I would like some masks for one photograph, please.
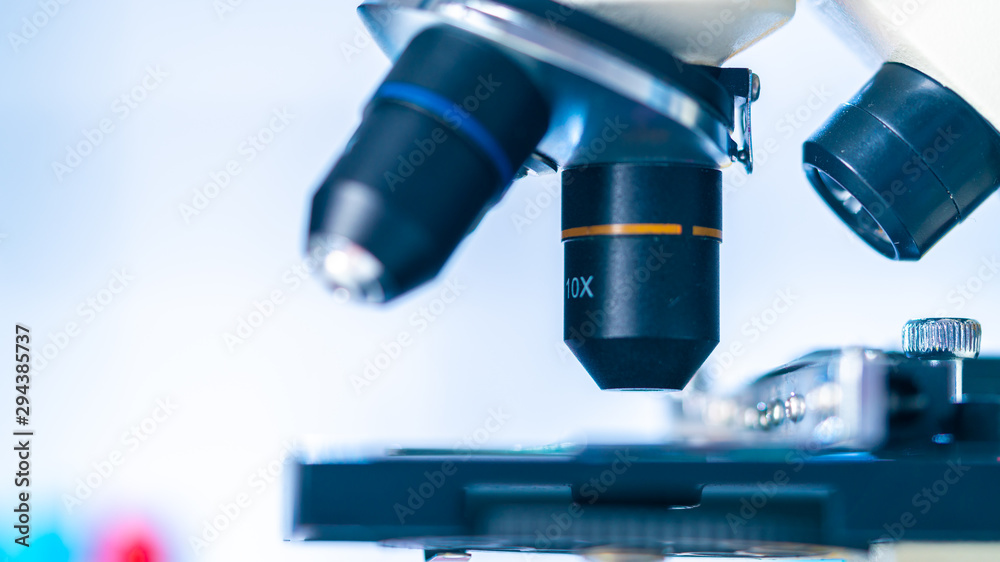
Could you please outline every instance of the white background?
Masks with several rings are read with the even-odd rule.
[[[35,1],[6,2],[0,18],[0,213],[0,329],[13,349],[15,322],[31,327],[36,357],[45,343],[64,344],[32,380],[32,535],[57,535],[70,557],[33,559],[97,560],[98,542],[123,524],[138,522],[157,536],[169,560],[421,560],[419,552],[281,542],[283,491],[279,481],[260,488],[247,479],[280,456],[284,442],[315,436],[346,443],[453,445],[483,427],[492,407],[511,417],[486,445],[492,447],[560,441],[655,440],[666,431],[662,395],[601,393],[583,369],[562,351],[561,255],[558,200],[520,234],[512,222],[554,179],[533,179],[518,183],[454,257],[444,275],[464,288],[423,333],[410,318],[438,298],[444,284],[433,284],[382,311],[339,304],[312,279],[295,289],[282,278],[300,261],[309,199],[357,125],[361,109],[389,67],[385,57],[365,37],[351,1],[251,0],[220,16],[211,0],[69,2],[32,38],[14,48],[8,38],[41,8]],[[725,384],[778,365],[816,348],[854,344],[897,348],[899,328],[908,318],[940,314],[976,317],[985,324],[984,349],[1000,348],[999,282],[977,279],[982,261],[997,254],[996,196],[918,264],[891,263],[856,241],[810,189],[801,170],[801,143],[873,73],[806,9],[788,26],[731,62],[761,74],[764,94],[754,108],[759,169],[748,181],[736,170],[727,171],[721,350],[740,342],[746,352],[730,361],[718,353],[712,360]],[[201,213],[186,221],[179,208],[234,158],[243,170]],[[248,493],[252,504],[196,556],[189,540],[240,493]],[[232,353],[222,337],[276,289],[284,303]],[[52,167],[106,117],[116,127],[72,172],[58,178]],[[357,391],[352,381],[401,332],[414,340],[371,385]],[[269,124],[273,111],[285,109],[295,117],[251,163],[239,151],[242,142]],[[158,398],[178,406],[133,452],[121,436],[154,412]],[[64,499],[117,450],[125,460],[70,512]],[[114,101],[140,84],[150,65],[168,74],[124,120]],[[798,300],[758,339],[746,335],[743,325],[766,312],[782,289]],[[122,268],[135,279],[92,317],[78,309]],[[2,477],[0,549],[12,555],[12,477]],[[0,421],[13,430],[13,375],[1,379]],[[1,442],[0,474],[14,473],[14,454]],[[979,291],[971,301],[955,299],[955,287],[969,283]],[[81,327],[76,337],[60,336],[69,321]],[[362,44],[359,54],[345,57],[345,45]]]

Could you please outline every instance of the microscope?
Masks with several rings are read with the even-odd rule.
[[[719,342],[719,248],[722,241],[722,168],[736,163],[752,171],[751,105],[760,92],[760,80],[750,70],[719,67],[727,59],[779,27],[794,14],[795,2],[672,1],[664,2],[578,2],[566,5],[548,1],[367,3],[359,11],[384,50],[397,62],[365,111],[364,120],[342,158],[314,196],[308,248],[323,257],[325,282],[359,300],[381,302],[393,299],[434,278],[462,240],[518,176],[561,172],[565,282],[564,340],[602,389],[682,389]]]
[[[762,79],[749,69],[722,66],[732,57],[782,27],[796,12],[795,0],[367,0],[359,14],[394,66],[365,109],[363,122],[313,199],[307,251],[317,259],[323,283],[358,302],[385,303],[433,280],[465,238],[518,177],[561,173],[564,262],[564,342],[602,390],[683,390],[719,342],[719,254],[722,241],[722,169],[736,164],[753,173],[752,107],[762,93]],[[396,449],[374,457],[343,459],[303,458],[295,468],[292,538],[373,541],[425,550],[427,560],[461,559],[476,550],[585,554],[595,559],[659,559],[667,555],[818,556],[863,557],[901,541],[1000,542],[1000,385],[1000,359],[978,358],[982,326],[971,319],[938,318],[913,321],[904,328],[903,352],[850,348],[814,353],[725,394],[687,390],[674,413],[678,434],[660,446],[561,447],[469,454],[452,451]],[[997,50],[985,43],[1000,15],[1000,4],[986,0],[956,4],[939,0],[813,0],[831,23],[885,66],[804,147],[804,171],[822,200],[871,247],[889,258],[916,261],[1000,186],[1000,79]],[[940,30],[954,24],[971,36],[960,44]],[[931,491],[924,498],[911,498],[911,489]]]

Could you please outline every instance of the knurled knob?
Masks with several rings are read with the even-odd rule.
[[[976,358],[980,352],[982,327],[980,323],[973,319],[950,318],[928,318],[908,321],[903,330],[903,349],[907,357],[925,359],[969,359]]]

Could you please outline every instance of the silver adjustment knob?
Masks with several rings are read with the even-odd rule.
[[[958,359],[974,359],[980,354],[982,328],[980,323],[975,320],[955,318],[927,318],[908,321],[904,327],[902,337],[903,341],[902,345],[904,353],[910,358],[947,360]]]

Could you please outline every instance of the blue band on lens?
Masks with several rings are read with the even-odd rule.
[[[413,84],[398,82],[385,82],[375,95],[375,99],[390,99],[409,103],[421,108],[452,126],[481,149],[493,164],[499,173],[504,184],[511,180],[516,172],[507,154],[494,137],[484,126],[458,104],[430,90]]]

